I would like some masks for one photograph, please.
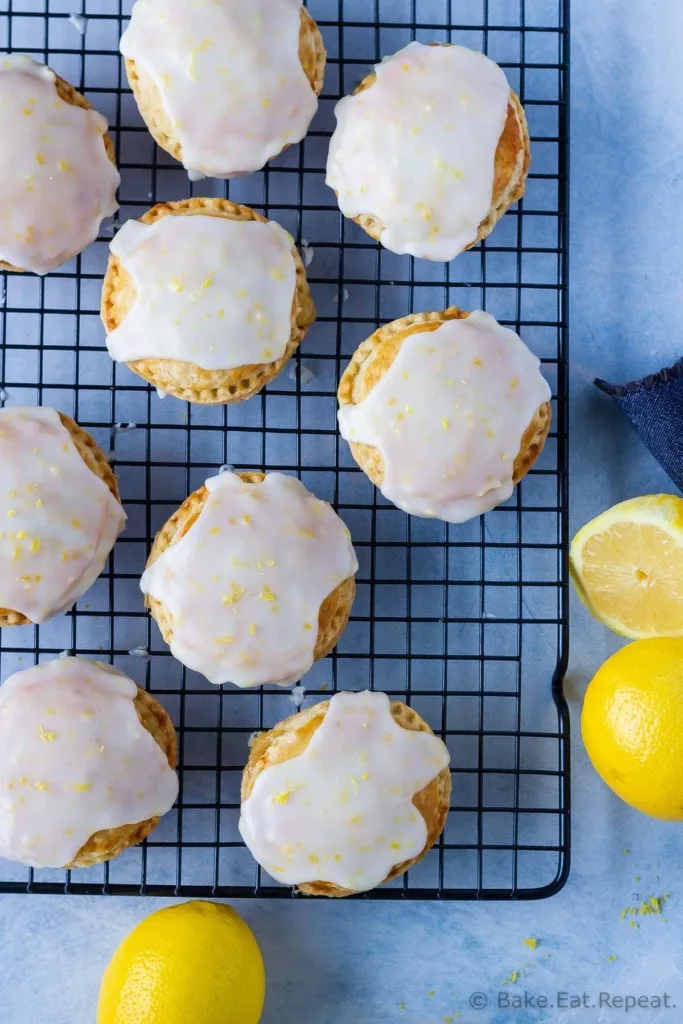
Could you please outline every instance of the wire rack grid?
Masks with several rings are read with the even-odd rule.
[[[118,224],[160,201],[195,195],[222,195],[255,206],[284,225],[302,245],[319,315],[291,369],[243,406],[203,408],[162,397],[107,354],[97,310],[113,223],[82,256],[45,278],[5,274],[1,318],[0,398],[6,403],[47,403],[75,417],[112,454],[129,518],[103,575],[70,614],[38,627],[6,628],[1,636],[0,677],[66,651],[111,661],[160,698],[174,719],[181,740],[179,801],[144,845],[103,866],[76,872],[35,870],[0,861],[0,891],[226,896],[288,896],[292,893],[257,868],[237,833],[240,779],[250,735],[293,712],[289,691],[216,688],[174,661],[144,609],[138,583],[154,533],[184,498],[222,466],[289,471],[337,508],[350,529],[361,563],[352,619],[335,653],[304,678],[306,705],[340,689],[378,688],[413,705],[447,743],[452,756],[453,806],[443,837],[420,865],[369,898],[541,898],[556,892],[567,878],[569,859],[568,712],[560,691],[567,655],[567,381],[568,3],[563,0],[308,0],[328,48],[328,67],[319,112],[307,137],[258,173],[228,185],[210,179],[191,185],[181,167],[155,147],[136,110],[117,49],[131,7],[126,0],[0,0],[0,47],[37,56],[82,90],[109,120],[122,174]],[[336,384],[354,348],[383,321],[452,304],[487,310],[519,332],[540,357],[553,390],[553,429],[542,456],[509,503],[462,527],[408,517],[384,501],[354,463],[336,428]],[[532,136],[532,167],[525,199],[500,222],[490,239],[445,266],[385,252],[340,214],[323,175],[335,101],[355,86],[374,62],[413,39],[457,42],[483,50],[500,63],[525,106]]]

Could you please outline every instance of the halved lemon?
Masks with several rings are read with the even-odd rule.
[[[620,503],[598,516],[579,531],[572,542],[570,553],[571,574],[580,597],[596,618],[617,633],[633,639],[657,637],[683,637],[683,498],[670,495],[647,495]]]

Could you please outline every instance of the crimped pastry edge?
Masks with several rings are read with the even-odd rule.
[[[248,761],[243,773],[241,788],[241,799],[244,803],[250,795],[257,777],[267,767],[290,759],[303,753],[325,717],[331,701],[327,700],[289,717],[267,732],[259,733],[252,744]],[[443,830],[450,807],[451,777],[449,768],[445,766],[413,799],[413,804],[425,820],[427,828],[427,840],[421,852],[415,857],[395,865],[380,884],[386,884],[402,874],[425,857]],[[394,700],[391,704],[391,714],[402,728],[433,734],[433,730],[417,712],[402,702]],[[354,895],[354,891],[323,880],[300,884],[297,888],[305,894],[338,898]]]
[[[69,82],[62,78],[53,71],[55,75],[55,86],[58,96],[68,104],[80,107],[85,110],[94,109],[84,96],[73,87]],[[103,136],[103,141],[107,155],[111,163],[116,167],[116,160],[114,143],[107,132]],[[0,260],[0,269],[10,272],[21,273],[29,273],[23,268],[17,267],[7,262]],[[79,252],[74,252],[65,258],[64,263],[75,256]]]
[[[454,306],[445,310],[412,314],[383,325],[358,346],[343,374],[338,389],[338,399],[340,407],[350,404],[355,404],[367,395],[390,367],[404,340],[412,334],[435,330],[445,322],[456,319],[466,319],[471,313]],[[551,425],[551,408],[549,403],[544,403],[538,410],[522,436],[519,451],[513,463],[513,485],[517,485],[531,468],[543,449]],[[350,442],[349,446],[355,461],[377,487],[381,488],[383,480],[383,460],[380,452],[375,446]],[[385,347],[389,347],[390,361],[386,367],[378,367],[377,372],[373,373],[372,363],[376,354]],[[358,391],[364,384],[362,397]]]
[[[150,384],[179,399],[206,405],[242,402],[256,394],[282,371],[304,338],[310,325],[315,321],[316,311],[307,281],[306,269],[294,245],[291,250],[295,265],[295,291],[292,304],[290,337],[283,355],[271,363],[247,365],[229,370],[207,370],[193,363],[161,358],[150,358],[130,361],[126,365]],[[268,223],[267,219],[250,207],[219,198],[196,198],[157,204],[139,218],[142,223],[151,224],[164,216],[200,215],[222,217],[236,221]],[[117,306],[122,289],[133,288],[130,276],[116,256],[110,253],[102,290],[101,316],[107,335],[123,322],[129,310],[123,313]]]
[[[355,577],[351,576],[338,585],[324,600],[320,607],[318,619],[318,634],[314,651],[314,662],[328,655],[337,644],[346,627],[355,596]],[[188,496],[156,534],[146,565],[148,569],[164,551],[182,538],[191,528],[199,516],[209,495],[207,488],[203,486]],[[162,602],[149,595],[145,595],[145,603],[159,627],[165,642],[170,646],[173,638],[173,626],[171,617]],[[246,483],[259,484],[265,479],[266,474],[261,472],[239,472],[238,476]]]
[[[156,143],[179,162],[183,162],[182,145],[173,132],[173,126],[164,109],[160,93],[152,79],[133,59],[125,58],[126,74],[138,108],[143,119]],[[322,90],[326,64],[326,52],[322,36],[315,21],[306,8],[301,6],[299,41],[299,56],[303,70],[315,94],[319,96]],[[286,144],[282,149],[268,157],[270,161],[290,147]]]
[[[494,158],[494,166],[498,165],[498,157],[512,134],[519,135],[521,144],[512,167],[512,173],[503,180],[498,173],[494,174],[491,206],[487,215],[479,224],[476,237],[465,247],[465,251],[473,247],[490,234],[495,226],[512,204],[520,199],[524,194],[531,158],[530,138],[524,109],[516,93],[510,88],[507,116]],[[379,219],[369,214],[360,214],[350,219],[356,223],[373,239],[379,242],[386,227]],[[375,71],[365,77],[351,94],[356,95],[374,85],[377,77]],[[438,42],[428,44],[434,46],[448,46],[454,44]]]
[[[59,416],[62,424],[69,433],[79,453],[89,469],[105,483],[116,500],[120,503],[120,497],[117,479],[103,451],[91,435],[77,424],[71,417],[59,412]],[[10,609],[0,608],[0,628],[31,624],[31,620],[23,614]]]
[[[68,868],[88,867],[110,860],[119,855],[127,848],[139,844],[156,826],[161,818],[156,816],[137,823],[128,824],[94,833],[79,850]],[[171,768],[175,770],[177,766],[177,739],[175,729],[169,716],[163,706],[149,693],[139,687],[134,701],[139,720],[152,736],[165,755]]]

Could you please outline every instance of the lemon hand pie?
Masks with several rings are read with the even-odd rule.
[[[375,66],[375,72],[364,79],[352,95],[342,99],[336,106],[337,126],[330,143],[326,183],[336,192],[342,213],[393,252],[439,261],[449,261],[490,233],[509,206],[523,195],[530,158],[530,146],[524,111],[500,67],[483,54],[458,45],[412,43]]]
[[[540,372],[540,363],[515,332],[501,326],[491,315],[481,311],[467,313],[453,307],[443,312],[414,314],[383,326],[359,346],[341,379],[338,391],[340,434],[350,443],[353,457],[388,500],[410,514],[460,523],[487,512],[508,498],[542,450],[550,424],[550,388]]]
[[[194,199],[156,205],[139,220],[128,220],[110,243],[111,254],[102,293],[102,315],[110,354],[165,393],[203,404],[239,402],[258,392],[283,369],[316,316],[303,264],[288,232],[250,209],[222,199]]]
[[[46,407],[7,407],[0,410],[0,626],[40,623],[69,609],[98,577],[127,517],[120,503],[116,479],[103,453],[92,438],[70,418]]]
[[[0,688],[0,856],[36,867],[85,867],[108,860],[145,838],[174,803],[178,790],[175,730],[166,712],[157,701],[112,666],[71,657],[52,661],[15,673]]]
[[[211,0],[136,0],[129,25],[121,38],[121,51],[126,60],[127,76],[143,118],[158,144],[184,165],[192,177],[210,176],[228,178],[256,171],[290,144],[302,140],[316,111],[325,68],[325,49],[316,24],[299,0]]]
[[[206,481],[206,485],[189,496],[156,537],[141,584],[152,613],[175,657],[216,684],[231,682],[242,688],[271,683],[290,686],[335,646],[347,623],[355,592],[354,574],[359,567],[347,528],[331,506],[315,497],[296,479],[280,474],[239,474],[225,472]]]
[[[240,833],[258,863],[272,876],[285,884],[296,885],[307,894],[339,897],[368,890],[397,877],[426,855],[442,831],[448,814],[451,787],[448,749],[414,710],[382,693],[368,691],[359,693],[344,692],[291,717],[256,738],[243,776]]]
[[[0,265],[3,269],[44,274],[58,267],[83,250],[97,237],[102,219],[113,214],[118,208],[115,195],[121,179],[114,163],[114,147],[106,133],[107,123],[76,90],[47,67],[26,56],[0,55],[0,176],[3,192],[2,212],[0,216]]]

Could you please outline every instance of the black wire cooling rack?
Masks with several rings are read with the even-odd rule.
[[[155,147],[137,112],[117,50],[130,7],[119,0],[0,0],[0,48],[34,54],[79,88],[110,121],[122,173],[119,224],[157,202],[195,195],[224,195],[262,210],[285,226],[301,244],[320,316],[292,366],[260,395],[239,406],[204,408],[161,396],[107,356],[99,315],[100,287],[115,223],[79,258],[46,278],[7,274],[2,295],[1,401],[49,404],[75,417],[112,455],[129,519],[107,570],[72,613],[43,625],[2,630],[0,677],[66,651],[112,661],[165,703],[180,733],[179,802],[143,845],[100,867],[75,872],[32,870],[0,860],[0,891],[220,896],[284,896],[292,893],[258,869],[238,837],[239,786],[250,735],[293,712],[293,701],[320,701],[336,689],[376,687],[411,703],[446,741],[452,754],[453,809],[440,843],[407,876],[370,894],[374,898],[504,899],[546,897],[564,885],[569,865],[569,778],[568,713],[560,690],[567,657],[567,362],[568,0],[309,0],[329,50],[325,87],[311,133],[260,172],[226,186],[213,180],[190,185],[181,167]],[[351,530],[361,565],[354,614],[336,652],[304,678],[305,694],[272,688],[257,692],[212,686],[174,661],[144,609],[138,583],[154,533],[190,491],[227,464],[238,469],[276,469],[297,474],[316,494],[334,503]],[[336,429],[336,381],[356,346],[384,320],[450,305],[487,310],[519,332],[540,357],[553,390],[553,429],[542,457],[508,503],[483,518],[458,527],[407,516],[386,503],[357,468]],[[355,86],[374,62],[413,39],[458,42],[484,51],[500,63],[526,107],[534,156],[525,199],[497,225],[490,239],[445,266],[385,252],[340,214],[323,177],[335,101]]]

